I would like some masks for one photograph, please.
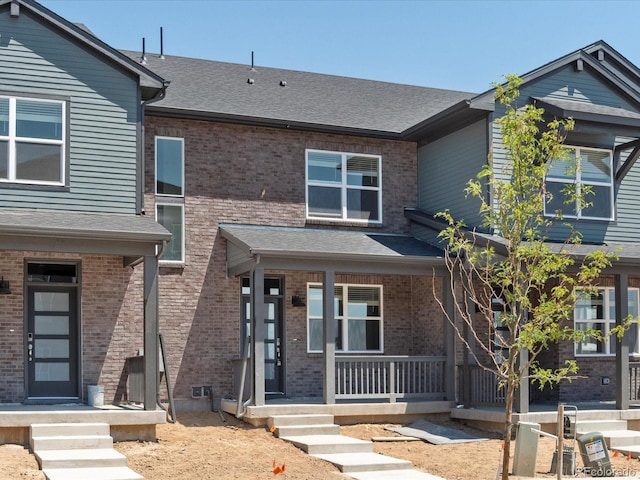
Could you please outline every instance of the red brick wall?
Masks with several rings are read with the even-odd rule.
[[[186,184],[185,212],[186,234],[186,262],[180,267],[163,266],[160,270],[160,322],[167,344],[176,398],[190,398],[192,385],[212,385],[214,398],[232,396],[231,360],[238,357],[240,338],[240,280],[226,276],[226,243],[217,233],[219,223],[235,223],[322,228],[368,228],[361,225],[332,224],[305,221],[305,148],[376,154],[382,155],[383,225],[370,228],[374,231],[409,232],[409,226],[402,209],[416,204],[416,145],[412,143],[207,122],[146,117],[146,186],[145,206],[148,215],[154,215],[154,139],[156,135],[185,138]],[[413,308],[421,315],[427,315],[427,309],[411,295],[412,278],[385,277],[385,299],[400,298],[397,302],[386,300],[385,318],[398,318],[399,324],[385,323],[389,339],[385,339],[386,353],[407,353],[406,343],[410,336],[398,341],[399,336],[411,333]],[[295,393],[318,387],[319,363],[306,354],[306,309],[292,309],[289,301],[285,300],[289,359],[296,358],[295,368],[290,364],[289,377],[310,384],[291,386]],[[289,274],[286,279],[286,300],[295,292],[306,292],[307,274]],[[408,346],[415,351],[436,349],[435,340],[428,340],[425,345]],[[295,375],[294,368],[305,370],[304,376]]]

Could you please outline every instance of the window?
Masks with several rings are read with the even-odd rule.
[[[600,331],[605,341],[599,341],[593,338],[586,338],[581,342],[575,344],[575,355],[615,355],[616,337],[608,338],[609,333],[615,325],[615,288],[599,288],[596,294],[590,295],[585,293],[580,296],[576,305],[574,315],[576,329],[585,331],[591,329]],[[628,288],[628,310],[630,315],[637,319],[638,315],[639,295],[640,290],[636,288]],[[630,353],[640,354],[640,347],[638,325],[636,320],[631,326],[629,335],[630,341]]]
[[[547,174],[546,181],[547,192],[551,194],[553,198],[545,204],[545,215],[554,216],[560,211],[565,218],[582,218],[587,219],[614,220],[613,179],[612,169],[613,161],[611,151],[599,149],[580,147],[568,147],[568,158],[555,161]],[[577,202],[565,203],[566,188],[574,185],[579,195],[584,186],[588,186],[591,192],[583,198],[588,205],[580,208]]]
[[[382,296],[382,286],[344,285],[334,285],[334,313],[336,325],[336,351],[343,352],[367,352],[382,353],[383,349]],[[309,285],[307,298],[308,312],[308,352],[323,352],[323,320],[322,285]]]
[[[156,193],[159,195],[184,196],[184,140],[180,138],[156,137]]]
[[[66,127],[65,123],[66,101],[0,96],[0,182],[5,182],[50,185],[64,185],[66,177],[65,158]]]
[[[306,154],[307,184],[307,218],[314,218],[372,222],[381,223],[381,156],[308,150]]]
[[[172,239],[167,245],[164,254],[160,260],[170,262],[184,262],[184,209],[182,204],[162,204],[156,203],[156,218],[157,222],[164,226],[172,235]]]
[[[183,263],[185,250],[184,235],[185,228],[184,215],[184,197],[185,193],[184,168],[184,139],[158,136],[155,139],[156,203],[156,220],[166,228],[172,235],[172,239],[167,246],[161,262]]]

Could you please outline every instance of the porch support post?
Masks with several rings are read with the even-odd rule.
[[[325,404],[335,404],[335,337],[334,298],[335,272],[331,271],[325,271],[323,277],[323,361],[323,399]]]
[[[144,260],[144,320],[143,322],[144,334],[143,344],[144,348],[143,369],[144,373],[144,410],[155,410],[157,407],[157,401],[158,389],[157,378],[159,369],[158,362],[159,358],[158,339],[159,328],[158,323],[158,259],[153,255],[145,255]]]
[[[442,285],[442,300],[446,313],[443,317],[445,337],[444,337],[446,356],[447,358],[445,368],[445,390],[446,400],[455,401],[455,388],[456,368],[455,364],[456,354],[456,349],[455,334],[453,326],[447,318],[447,316],[453,321],[455,321],[455,314],[453,294],[451,290],[451,275],[448,270],[443,274]]]
[[[630,400],[629,373],[629,345],[628,338],[629,332],[627,330],[622,338],[610,338],[609,341],[616,341],[616,409],[621,410],[625,410],[629,408]],[[621,326],[628,315],[628,273],[619,273],[614,276],[615,280],[615,320],[616,326]]]
[[[253,306],[252,311],[252,334],[251,334],[253,366],[253,381],[254,403],[257,407],[265,405],[265,383],[264,360],[265,356],[264,351],[265,324],[264,319],[264,268],[257,266],[253,272],[251,289],[252,295],[251,302]]]
[[[529,413],[529,391],[530,393],[529,378],[525,378],[521,380],[519,388],[516,390],[515,399],[515,408],[517,413]],[[525,365],[529,360],[529,353],[527,349],[521,349],[519,353],[518,360],[518,366]]]

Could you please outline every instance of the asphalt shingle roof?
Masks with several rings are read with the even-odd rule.
[[[349,257],[360,256],[371,258],[401,259],[407,257],[439,259],[443,258],[443,251],[408,235],[378,234],[362,232],[280,227],[220,224],[222,234],[236,244],[243,247],[252,254],[267,254],[300,257],[316,256],[321,257],[345,256]]]
[[[52,235],[58,238],[88,238],[158,242],[171,239],[171,234],[161,225],[151,218],[137,215],[83,213],[26,209],[16,210],[2,209],[0,217],[0,234]]]
[[[149,109],[193,114],[242,117],[258,121],[263,119],[301,124],[398,134],[449,107],[474,96],[470,93],[352,78],[256,66],[253,70],[250,65],[237,64],[167,55],[162,59],[156,54],[147,54],[146,67],[171,82],[164,99],[149,105]],[[140,52],[122,51],[131,58],[140,61]]]

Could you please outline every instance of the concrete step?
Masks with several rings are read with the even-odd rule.
[[[404,470],[390,470],[384,471],[362,472],[353,472],[348,475],[357,480],[391,480],[389,479],[398,480],[445,480],[444,478],[416,470],[412,469],[408,469]]]
[[[598,432],[602,434],[609,449],[618,449],[625,446],[634,445],[640,445],[640,431],[626,430],[605,431]]]
[[[334,424],[334,416],[329,414],[310,414],[308,415],[278,415],[270,417],[267,421],[268,426],[272,427],[274,424],[276,427],[293,426],[325,424]]]
[[[83,468],[92,467],[96,468],[101,467],[127,467],[127,460],[125,456],[113,449],[71,449],[69,450],[46,450],[34,452],[41,469],[60,468]]]
[[[626,430],[628,427],[626,420],[611,420],[607,419],[601,420],[584,420],[578,419],[576,426],[576,431],[578,436],[585,433],[606,431],[615,430]]]
[[[281,439],[289,442],[309,454],[352,453],[369,453],[373,452],[373,443],[371,442],[341,435],[304,435],[300,436],[296,436],[280,437]]]
[[[143,477],[127,467],[111,467],[103,468],[71,468],[45,469],[43,472],[47,480],[135,480],[144,480]]]
[[[341,472],[349,474],[357,472],[385,471],[411,469],[413,466],[410,461],[402,460],[374,453],[339,453],[335,454],[316,454],[311,456],[330,462],[335,465]],[[386,477],[390,479],[395,477]]]
[[[113,448],[113,438],[108,435],[77,435],[75,436],[49,436],[31,437],[30,444],[32,451],[51,450],[61,450],[91,448]]]
[[[274,434],[277,438],[308,435],[339,435],[339,426],[334,424],[316,424],[314,425],[284,426],[276,426]]]
[[[92,435],[110,435],[110,428],[109,424],[103,423],[54,423],[50,424],[31,424],[31,437],[71,436]]]

